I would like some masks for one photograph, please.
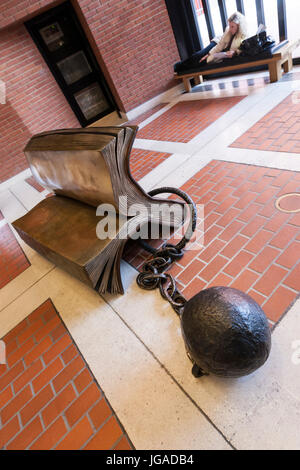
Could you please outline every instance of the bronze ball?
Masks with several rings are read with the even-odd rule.
[[[228,287],[211,287],[200,292],[186,303],[181,318],[181,325],[183,336],[188,354],[194,364],[193,373],[196,377],[205,374],[213,374],[217,376],[232,378],[248,375],[263,365],[269,356],[271,345],[271,333],[267,318],[259,305],[248,295],[236,289]]]

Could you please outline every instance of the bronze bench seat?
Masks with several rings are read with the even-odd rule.
[[[133,222],[132,227],[137,227],[150,221],[150,216],[135,217],[128,213],[128,208],[135,203],[143,204],[147,209],[162,203],[172,206],[175,200],[152,198],[132,179],[129,168],[129,156],[137,130],[137,126],[67,129],[41,133],[31,138],[24,150],[34,176],[39,184],[54,192],[55,196],[47,197],[24,216],[12,223],[22,239],[30,246],[55,264],[95,289],[99,292],[124,293],[120,272],[120,259],[130,232],[126,238],[119,237],[120,228],[129,220]],[[116,213],[116,226],[109,238],[100,239],[97,235],[97,224],[107,215],[112,218]],[[100,216],[96,214],[96,208],[103,203],[110,204],[113,210]],[[158,212],[154,217],[157,223],[165,223]],[[169,225],[179,225],[179,221],[174,218]],[[127,206],[124,202],[127,197]]]

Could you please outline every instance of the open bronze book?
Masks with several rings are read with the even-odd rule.
[[[129,167],[129,156],[137,130],[137,126],[125,126],[121,127],[108,127],[76,129],[64,129],[41,133],[32,137],[24,150],[32,172],[39,184],[54,192],[55,196],[47,197],[24,216],[12,223],[22,239],[30,246],[55,264],[89,285],[100,293],[124,293],[120,273],[120,261],[126,241],[140,227],[149,223],[161,223],[171,226],[179,226],[183,219],[182,203],[176,202],[181,211],[172,217],[165,217],[160,210],[161,204],[168,207],[174,206],[174,200],[151,198],[132,178]],[[102,221],[106,224],[111,220],[109,238],[98,229]],[[130,208],[138,203],[144,209],[136,215],[131,213]]]

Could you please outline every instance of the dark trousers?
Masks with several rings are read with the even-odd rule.
[[[206,47],[200,50],[195,53],[190,57],[184,61],[178,62],[174,65],[174,71],[177,72],[182,72],[186,70],[194,68],[206,64],[206,61],[199,63],[200,59],[204,56],[208,54],[211,49],[217,44],[215,41],[211,41],[211,43]]]

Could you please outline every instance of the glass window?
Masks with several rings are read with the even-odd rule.
[[[203,43],[203,46],[206,47],[210,42],[207,26],[203,9],[201,0],[193,0],[197,19],[200,32]]]
[[[236,0],[226,0],[226,8],[228,17],[229,17],[234,13],[237,11]]]
[[[203,46],[206,47],[210,42],[209,34],[208,33],[207,26],[204,13],[203,13],[199,16],[197,16],[198,23],[201,34],[201,37],[203,42]]]
[[[286,0],[286,5],[287,27],[287,35],[289,40],[295,40],[299,38],[299,21],[300,5],[299,1],[291,0]],[[300,47],[293,52],[293,57],[300,57]]]
[[[248,35],[249,36],[255,35],[257,31],[258,27],[257,21],[257,17],[256,4],[255,0],[245,0],[244,2],[245,14],[247,23]]]
[[[275,41],[278,42],[279,40],[278,14],[277,4],[277,0],[268,0],[264,2],[265,19],[267,31],[267,34],[272,36]]]
[[[209,1],[210,7],[212,20],[216,36],[217,35],[218,36],[223,34],[223,30],[220,12],[219,6],[217,0],[211,0]]]

